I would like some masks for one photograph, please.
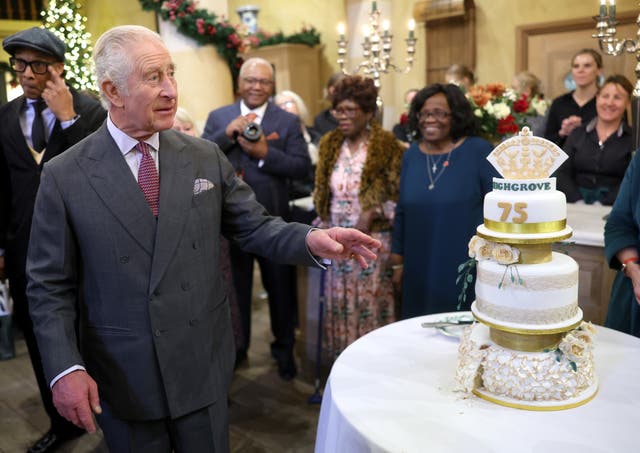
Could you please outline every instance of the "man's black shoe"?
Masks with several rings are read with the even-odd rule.
[[[280,354],[275,356],[278,368],[278,373],[281,378],[286,381],[290,381],[295,378],[297,374],[297,370],[294,358],[292,352],[287,354]]]
[[[85,431],[80,431],[72,433],[64,434],[57,433],[51,429],[32,446],[27,451],[27,453],[43,453],[54,452],[66,442],[76,438],[85,433]]]

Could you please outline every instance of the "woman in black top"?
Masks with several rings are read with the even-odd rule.
[[[598,52],[592,49],[581,49],[572,59],[572,76],[576,85],[576,89],[557,98],[553,102],[549,110],[546,128],[544,136],[562,147],[566,139],[573,130],[582,124],[586,124],[596,116],[595,96],[598,89],[598,80],[601,74],[602,64],[602,57]]]
[[[569,157],[557,171],[558,189],[565,193],[568,202],[577,202],[589,204],[598,203],[611,206],[617,197],[620,185],[630,161],[633,148],[631,130],[624,119],[624,114],[629,106],[633,88],[632,84],[623,75],[613,75],[606,80],[596,96],[597,116],[588,123],[575,129],[565,142],[564,150]]]

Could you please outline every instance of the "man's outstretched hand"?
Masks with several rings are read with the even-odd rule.
[[[329,229],[318,229],[311,231],[307,237],[307,245],[311,253],[314,255],[329,259],[353,259],[357,261],[364,270],[368,267],[367,260],[375,260],[378,256],[373,252],[381,247],[381,242],[367,235],[356,229],[350,228],[333,227]]]

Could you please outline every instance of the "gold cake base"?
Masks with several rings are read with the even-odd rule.
[[[592,400],[596,395],[598,391],[598,383],[596,378],[593,384],[576,397],[565,400],[526,401],[516,399],[501,395],[497,395],[481,388],[472,390],[473,394],[487,401],[504,406],[517,409],[533,411],[557,411],[571,409],[585,404]]]

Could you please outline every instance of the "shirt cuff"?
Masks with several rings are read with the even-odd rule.
[[[64,130],[68,128],[76,122],[80,117],[80,115],[76,115],[75,117],[69,120],[65,121],[61,121],[60,124],[61,128]]]
[[[323,270],[327,270],[327,267],[331,265],[331,263],[332,263],[330,259],[320,257],[315,255],[311,253],[310,249],[309,249],[307,240],[310,233],[315,230],[318,230],[318,228],[310,228],[307,233],[305,237],[305,245],[308,253],[312,258],[314,260],[318,267],[322,268]]]
[[[71,373],[72,372],[79,370],[86,371],[85,367],[84,367],[80,365],[75,365],[65,370],[53,378],[50,384],[50,388],[52,388],[58,380]]]
[[[260,159],[258,162],[258,168],[262,168],[264,164],[265,160],[264,162],[264,159]]]

